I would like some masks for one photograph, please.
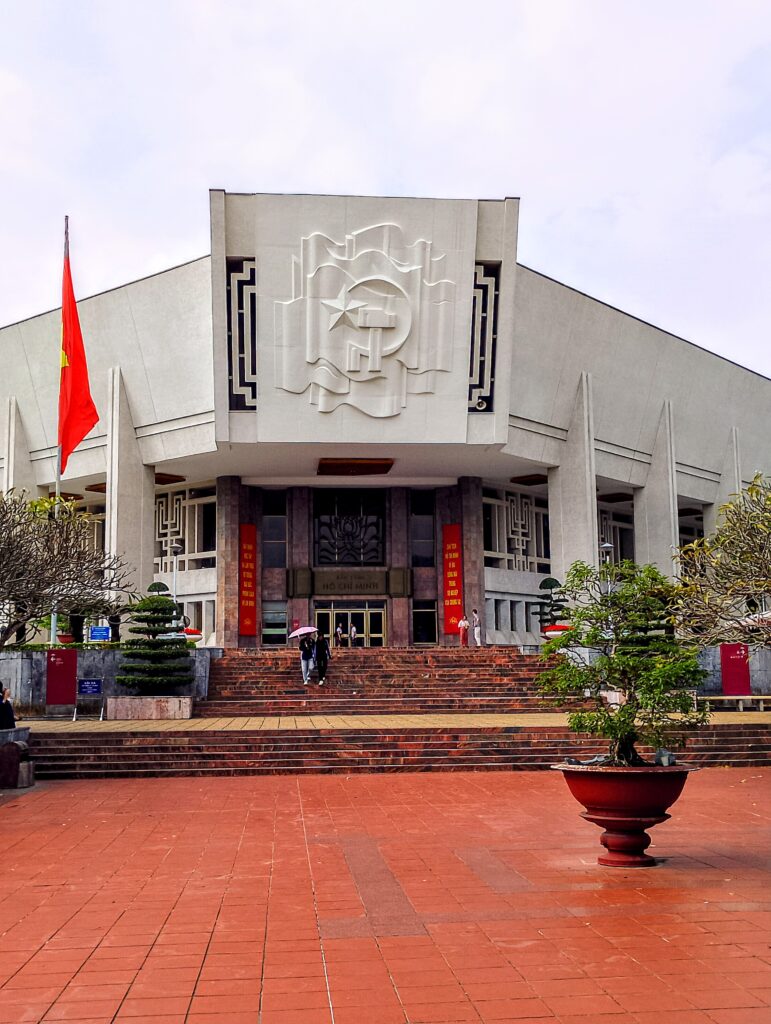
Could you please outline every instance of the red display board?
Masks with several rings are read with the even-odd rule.
[[[46,705],[74,705],[76,701],[77,675],[77,650],[69,648],[67,649],[52,649],[47,651],[46,676]]]
[[[257,636],[257,619],[256,615],[257,599],[257,533],[255,524],[240,524],[239,539],[240,546],[239,557],[239,634],[243,636]]]
[[[443,565],[444,634],[457,634],[459,621],[463,611],[463,566],[461,542],[461,524],[449,524],[442,527]]]
[[[751,691],[749,661],[749,649],[747,645],[740,643],[720,645],[722,688],[724,695],[749,695]]]

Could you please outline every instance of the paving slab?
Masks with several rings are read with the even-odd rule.
[[[138,779],[47,782],[24,794],[0,792],[0,1024],[84,1021],[172,1024],[440,1024],[467,1020],[480,1024],[649,1024],[767,1024],[771,1016],[771,769],[712,769],[693,773],[671,819],[652,831],[657,867],[633,871],[598,867],[599,830],[583,821],[559,774],[547,772]]]
[[[35,731],[54,732],[141,732],[274,730],[339,729],[378,730],[384,729],[465,728],[476,726],[494,728],[510,727],[533,728],[563,726],[567,724],[568,714],[551,712],[535,713],[515,713],[417,714],[324,715],[313,714],[303,715],[245,717],[220,717],[183,720],[168,720],[100,721],[92,719],[32,718],[22,723]],[[710,725],[765,725],[771,728],[771,712],[748,711],[744,712],[714,712],[710,718]]]

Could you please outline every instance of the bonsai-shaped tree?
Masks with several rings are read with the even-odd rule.
[[[676,639],[671,621],[676,586],[651,565],[638,565],[630,561],[596,567],[579,561],[571,565],[559,595],[568,602],[562,616],[571,628],[544,645],[543,656],[550,666],[540,677],[540,688],[553,695],[586,697],[593,705],[592,710],[580,710],[569,714],[568,727],[577,732],[587,732],[607,738],[610,742],[606,765],[639,765],[645,763],[634,746],[639,741],[658,748],[666,737],[706,723],[709,713],[704,703],[695,700],[693,691],[705,674],[698,665],[696,650]]]
[[[768,646],[771,642],[771,480],[756,474],[751,484],[729,503],[721,506],[717,529],[710,537],[699,539],[680,550],[681,589],[678,596],[676,617],[679,632],[703,646],[737,641],[753,646]]]
[[[164,583],[153,583],[148,589],[148,595],[130,607],[130,620],[133,624],[128,631],[137,638],[127,640],[124,645],[125,654],[122,663],[122,673],[116,677],[119,683],[138,687],[143,692],[168,691],[189,682],[191,678],[190,655],[184,635],[178,635],[178,607],[170,597]]]

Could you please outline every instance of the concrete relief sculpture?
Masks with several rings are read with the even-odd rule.
[[[430,241],[418,240],[408,245],[399,226],[381,223],[346,236],[342,244],[320,233],[302,239],[300,257],[293,260],[292,300],[275,303],[276,386],[294,394],[309,392],[310,403],[327,414],[345,403],[372,417],[390,417],[400,414],[410,394],[434,393],[437,373],[451,370],[455,283],[442,277],[445,255],[433,255]]]

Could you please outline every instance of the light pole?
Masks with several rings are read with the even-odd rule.
[[[172,590],[175,609],[174,620],[175,629],[178,630],[179,614],[177,599],[178,569],[178,559],[183,550],[182,544],[175,541],[171,546],[172,559],[173,565],[173,571]]]
[[[607,541],[600,545],[601,559],[604,564],[609,564],[612,560],[612,555],[614,551],[614,545]]]

